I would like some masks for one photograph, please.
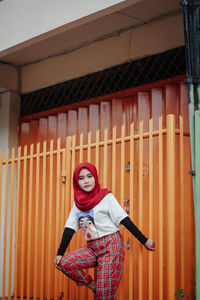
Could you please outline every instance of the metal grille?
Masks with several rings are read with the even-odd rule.
[[[94,73],[59,84],[42,89],[29,93],[21,95],[22,100],[21,105],[21,116],[23,116],[39,112],[66,105],[85,100],[94,98],[108,94],[127,89],[175,76],[185,74],[185,47],[180,47],[162,53],[142,58],[143,59],[136,60]]]

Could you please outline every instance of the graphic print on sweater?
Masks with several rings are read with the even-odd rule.
[[[96,227],[94,221],[94,210],[92,210],[88,212],[81,212],[77,213],[79,227],[82,229],[84,236],[86,240],[87,241],[91,240],[95,240],[95,239],[99,238]]]

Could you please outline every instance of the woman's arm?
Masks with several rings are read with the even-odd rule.
[[[73,235],[75,232],[76,231],[70,228],[66,227],[65,227],[62,238],[60,245],[57,252],[57,255],[59,255],[63,256],[71,240]]]
[[[76,231],[68,227],[65,227],[62,238],[60,245],[58,249],[56,257],[54,261],[55,265],[58,269],[60,269],[59,264],[59,263],[67,248],[71,240],[73,235],[75,232]]]
[[[128,216],[119,223],[122,224],[138,239],[146,248],[147,249],[153,251],[155,250],[155,242],[150,239],[146,238],[133,222],[131,220]]]

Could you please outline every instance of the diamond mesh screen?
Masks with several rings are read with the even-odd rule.
[[[23,116],[39,112],[66,105],[101,96],[123,90],[131,88],[149,83],[183,74],[186,72],[185,61],[185,50],[184,46],[158,54],[153,55],[136,60],[94,73],[49,87],[25,94],[21,94],[21,116]]]

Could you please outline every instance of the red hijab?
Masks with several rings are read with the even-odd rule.
[[[83,162],[78,165],[75,169],[73,176],[74,197],[74,200],[76,205],[79,210],[84,211],[88,211],[95,207],[110,191],[107,189],[101,189],[101,187],[98,181],[98,176],[96,168],[93,164],[87,162]],[[79,178],[79,174],[82,168],[84,168],[88,169],[91,172],[95,179],[95,186],[93,190],[89,192],[84,192],[79,186],[78,182]]]

